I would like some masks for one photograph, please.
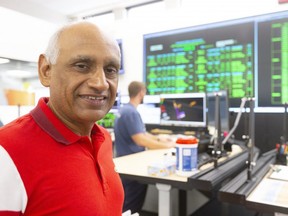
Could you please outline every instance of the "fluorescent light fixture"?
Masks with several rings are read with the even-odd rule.
[[[9,59],[1,58],[0,59],[0,64],[9,63],[11,61]]]
[[[5,72],[5,74],[7,77],[19,79],[32,78],[39,74],[37,74],[30,71],[18,70],[9,70]]]

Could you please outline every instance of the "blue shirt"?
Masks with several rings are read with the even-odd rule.
[[[145,126],[139,113],[135,107],[131,104],[129,103],[120,108],[119,115],[116,119],[115,122],[114,129],[115,137],[116,157],[135,153],[140,152],[145,150],[145,147],[138,146],[132,139],[131,136],[140,133],[145,133],[146,131]]]

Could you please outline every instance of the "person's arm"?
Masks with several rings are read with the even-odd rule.
[[[132,136],[133,141],[137,144],[137,145],[145,147],[149,149],[156,149],[171,148],[175,147],[175,142],[170,139],[167,138],[167,140],[163,139],[158,139],[158,137],[148,133],[139,133]]]

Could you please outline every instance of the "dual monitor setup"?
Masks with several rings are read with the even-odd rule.
[[[255,104],[256,112],[268,112],[277,113],[288,100],[288,75],[287,71],[288,63],[287,57],[288,43],[287,33],[288,29],[288,12],[279,12],[201,25],[152,33],[148,33],[143,36],[143,79],[146,84],[149,94],[153,95],[166,94],[192,93],[202,92],[211,93],[226,89],[229,91],[229,100],[230,108],[238,108],[243,97],[255,98]]]
[[[227,90],[222,90],[214,93],[193,93],[171,94],[149,95],[145,96],[142,104],[140,104],[137,108],[145,124],[154,125],[187,127],[190,128],[215,128],[215,121],[216,93],[219,97],[220,114],[222,131],[229,131],[229,98]],[[118,95],[113,107],[107,115],[97,123],[107,128],[113,128],[115,118],[116,118],[120,107],[129,102],[129,96],[122,96]]]
[[[143,35],[143,81],[146,85],[148,94],[142,105],[138,108],[145,124],[155,124],[168,126],[199,127],[215,127],[215,101],[215,93],[219,92],[221,124],[222,131],[229,131],[229,110],[239,109],[242,98],[255,98],[255,112],[272,113],[281,113],[283,106],[288,100],[288,76],[287,71],[288,63],[287,59],[288,41],[287,37],[288,25],[288,13],[284,11],[231,20],[152,33]],[[115,105],[108,116],[107,124],[101,120],[103,126],[112,127],[113,123],[110,119],[115,117],[120,106],[128,102],[128,96],[119,95]],[[122,53],[122,38],[118,43]],[[122,67],[120,74],[125,73]],[[121,56],[125,58],[125,51]]]

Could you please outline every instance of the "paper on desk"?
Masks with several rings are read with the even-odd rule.
[[[275,165],[272,167],[273,171],[269,177],[270,178],[280,180],[288,181],[288,166],[280,165]]]
[[[278,201],[277,199],[282,190],[284,183],[284,181],[276,181],[272,179],[266,178],[264,178],[251,194],[249,196],[246,200],[251,201],[269,204],[275,205],[273,204],[280,202],[279,205],[285,204],[283,205],[287,206],[287,202],[281,203],[283,201]]]
[[[288,216],[288,214],[286,214],[275,212],[275,214],[273,215],[278,216]]]

